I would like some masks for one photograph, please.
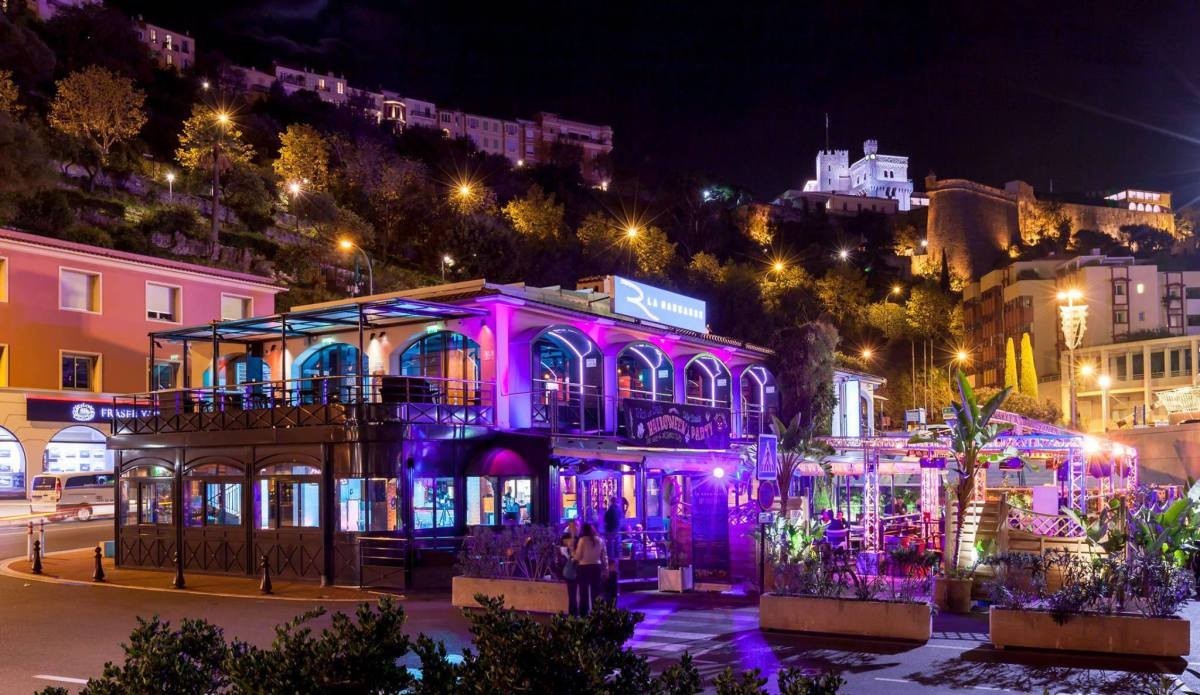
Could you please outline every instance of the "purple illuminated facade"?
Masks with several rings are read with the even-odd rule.
[[[747,502],[748,490],[714,495],[702,486],[738,487],[747,447],[766,430],[779,398],[765,348],[678,326],[702,318],[702,302],[644,300],[660,321],[615,313],[612,278],[604,278],[588,291],[468,282],[297,308],[286,314],[153,334],[148,350],[183,355],[181,388],[123,398],[140,416],[116,420],[111,441],[119,466],[117,538],[119,564],[173,569],[176,549],[186,571],[253,574],[264,555],[277,574],[347,583],[384,581],[432,585],[447,583],[459,539],[473,527],[602,520],[615,498],[628,553],[651,567],[664,558],[666,528],[686,529],[716,575],[729,574],[729,549],[711,520],[691,519],[693,503],[727,527],[728,503]],[[879,380],[838,373],[839,389],[854,380],[854,400],[835,417],[847,429],[870,432],[870,397]]]

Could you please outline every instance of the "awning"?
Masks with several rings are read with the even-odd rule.
[[[532,465],[520,454],[506,447],[490,447],[479,452],[473,456],[466,466],[465,471],[467,476],[534,476],[535,472]]]

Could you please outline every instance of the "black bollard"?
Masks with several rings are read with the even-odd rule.
[[[94,572],[92,578],[93,582],[105,582],[105,573],[102,564],[102,550],[99,546],[95,548],[94,557]]]
[[[272,594],[272,583],[270,573],[270,565],[267,557],[265,554],[261,556],[260,565],[262,569],[262,578],[260,584],[260,592],[264,594]]]
[[[174,552],[173,559],[176,569],[176,574],[172,584],[173,588],[180,589],[186,589],[181,558],[179,552]]]
[[[41,553],[41,544],[39,540],[35,540],[33,544],[33,559],[32,570],[33,574],[40,575],[43,571]]]

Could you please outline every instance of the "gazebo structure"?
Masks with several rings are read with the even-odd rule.
[[[1084,435],[1001,411],[994,420],[1012,425],[1009,432],[999,437],[983,451],[984,460],[1002,470],[1020,470],[1032,461],[1042,461],[1044,468],[1056,470],[1058,504],[1052,516],[1017,507],[1009,508],[1003,521],[1008,528],[1047,536],[1080,537],[1084,531],[1061,509],[1070,508],[1087,515],[1089,496],[1097,496],[1103,500],[1120,490],[1132,491],[1138,484],[1137,450],[1115,442]],[[880,477],[892,474],[920,475],[920,512],[925,524],[936,524],[942,511],[941,490],[946,476],[954,476],[952,447],[948,435],[929,442],[914,443],[906,434],[886,434],[870,437],[828,437],[823,440],[836,451],[832,468],[833,476],[861,476],[862,512],[860,519],[863,550],[877,550],[883,545],[880,500]],[[972,502],[982,507],[987,495],[987,475],[978,475]],[[802,465],[800,474],[814,476],[824,474],[816,462]]]

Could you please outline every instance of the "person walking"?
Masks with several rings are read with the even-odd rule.
[[[576,548],[579,536],[578,522],[572,518],[567,524],[561,539],[561,551],[565,558],[562,573],[563,578],[567,585],[568,597],[568,614],[572,616],[578,616],[578,566],[574,558],[574,552]]]
[[[618,504],[616,497],[610,497],[608,506],[604,514],[604,539],[607,545],[607,551],[610,558],[618,557],[619,541],[619,533],[623,516]]]
[[[593,601],[600,594],[602,570],[606,561],[606,550],[602,539],[598,537],[592,524],[586,522],[582,528],[572,556],[577,566],[578,610],[580,616],[585,617],[590,613]]]

